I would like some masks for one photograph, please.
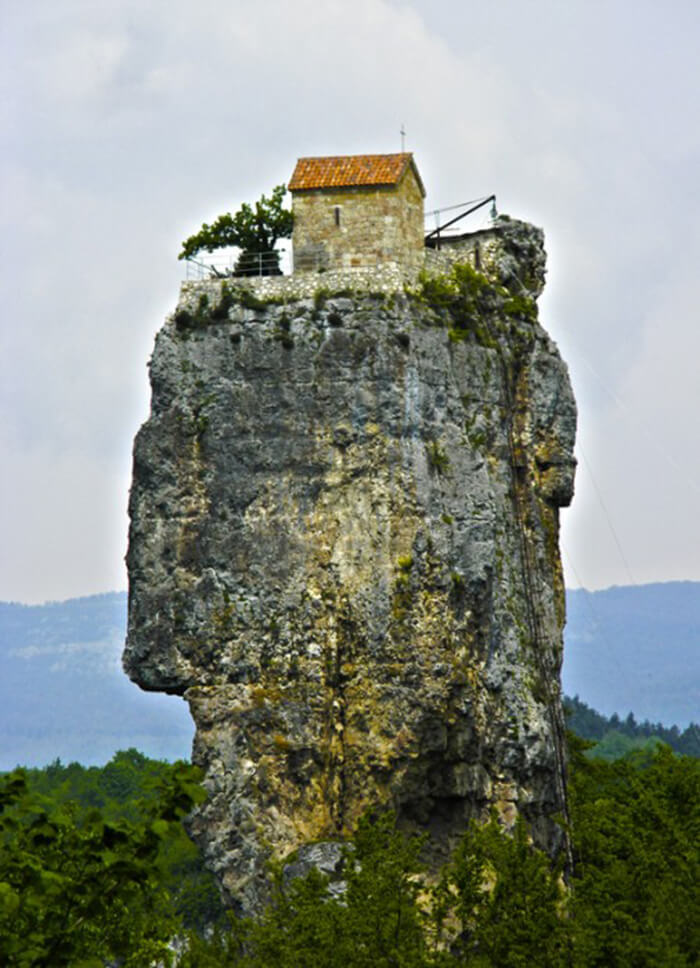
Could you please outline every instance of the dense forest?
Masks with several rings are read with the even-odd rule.
[[[205,796],[194,766],[150,760],[135,750],[117,753],[104,768],[56,763],[43,769],[13,771],[0,779],[0,964],[22,968],[86,968],[115,964],[129,968],[176,964],[186,968],[421,968],[563,966],[570,968],[690,968],[700,961],[700,863],[700,760],[675,754],[666,746],[634,752],[614,761],[587,755],[589,744],[570,733],[570,788],[574,869],[565,888],[562,866],[531,847],[523,821],[507,836],[494,819],[482,826],[471,825],[445,868],[435,876],[422,869],[422,838],[397,828],[391,815],[362,818],[345,858],[343,898],[328,896],[326,879],[316,872],[288,883],[277,869],[269,906],[255,921],[226,917],[213,882],[184,831],[181,819]]]

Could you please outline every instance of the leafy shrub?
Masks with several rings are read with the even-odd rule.
[[[180,331],[194,330],[202,327],[208,324],[211,319],[211,313],[209,305],[209,299],[207,293],[202,293],[199,298],[196,310],[192,312],[184,308],[179,309],[175,314],[174,319],[176,327]]]
[[[180,820],[203,796],[194,767],[176,763],[140,807],[138,820],[108,819],[106,810],[31,792],[26,771],[17,770],[0,780],[0,963],[9,966],[94,966],[114,958],[132,968],[156,962],[171,964],[168,943],[178,928],[178,919],[162,885],[157,863],[162,844],[180,827]],[[128,773],[118,762],[104,785],[122,797],[131,794]]]
[[[446,473],[449,467],[450,463],[449,457],[438,441],[430,441],[426,447],[429,465],[438,475],[442,475]]]

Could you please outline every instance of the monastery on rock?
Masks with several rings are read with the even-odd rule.
[[[292,195],[294,271],[312,271],[372,266],[390,263],[409,265],[422,258],[424,245],[423,201],[426,193],[412,153],[374,154],[305,158],[299,158],[288,187]]]

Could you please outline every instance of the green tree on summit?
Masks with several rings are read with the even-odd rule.
[[[204,222],[199,232],[184,241],[178,259],[190,259],[201,251],[211,252],[217,249],[232,246],[242,250],[234,270],[235,275],[259,274],[264,275],[280,275],[279,254],[275,249],[277,240],[291,236],[293,220],[292,211],[281,207],[286,191],[285,184],[274,187],[269,198],[264,195],[252,206],[245,202],[235,214],[227,213],[221,214],[211,226]]]

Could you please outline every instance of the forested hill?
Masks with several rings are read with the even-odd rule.
[[[648,749],[653,750],[660,742],[668,745],[677,753],[700,759],[700,723],[691,722],[683,731],[675,725],[669,727],[646,720],[638,723],[632,711],[622,720],[616,713],[608,718],[575,697],[565,697],[564,705],[568,728],[578,736],[594,742],[596,746],[590,755],[615,760],[636,750]]]
[[[41,766],[59,757],[65,762],[78,761],[86,765],[106,763],[116,750],[135,747],[156,758],[189,757],[193,729],[186,704],[176,697],[143,693],[122,674],[120,657],[125,633],[126,593],[118,592],[35,606],[0,602],[0,769],[10,769],[18,763]],[[633,711],[637,728],[648,719],[652,734],[671,742],[656,724],[683,734],[690,722],[700,720],[700,583],[677,582],[633,587],[617,587],[598,592],[569,591],[563,681],[566,694],[579,697],[578,721],[571,724],[583,735],[598,738],[610,730],[629,734],[629,713]]]

